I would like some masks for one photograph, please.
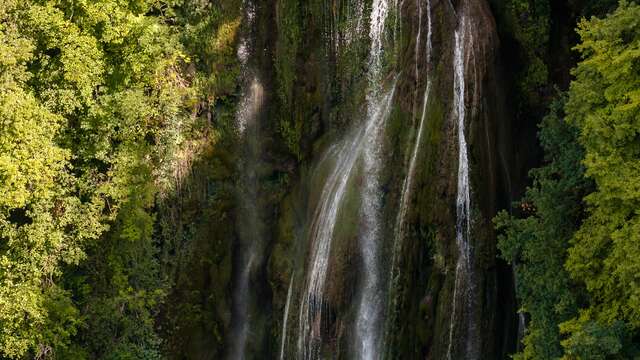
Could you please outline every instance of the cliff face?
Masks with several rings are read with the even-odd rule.
[[[242,237],[253,224],[237,196],[229,196],[225,206],[196,230],[200,234],[183,270],[191,275],[180,281],[171,299],[202,314],[197,320],[180,319],[183,328],[169,337],[178,359],[181,347],[192,349],[189,358],[238,358],[229,349],[239,345],[245,358],[298,358],[304,355],[345,358],[361,357],[360,344],[372,341],[388,358],[504,358],[515,346],[516,322],[510,269],[496,260],[495,236],[491,220],[497,210],[510,203],[513,166],[511,136],[500,72],[499,43],[491,10],[485,0],[389,1],[380,37],[381,65],[378,78],[372,79],[372,54],[378,54],[371,43],[371,9],[380,9],[380,1],[263,1],[244,3],[256,7],[255,20],[246,31],[254,43],[250,67],[259,75],[264,94],[259,112],[253,166],[260,235]],[[227,190],[242,194],[248,185],[242,180],[243,169],[231,164],[247,155],[246,142],[239,140],[233,153],[212,155],[212,159],[227,159],[226,165],[216,160],[205,166],[227,166],[230,176],[223,182]],[[463,125],[469,183],[469,237],[460,238],[461,120]],[[374,323],[381,330],[372,336],[358,328],[367,309],[381,315]],[[242,271],[248,271],[248,293],[239,297],[237,292]],[[250,328],[246,340],[236,345],[238,320]],[[318,241],[328,240],[323,266],[314,266],[319,258]],[[202,216],[209,214],[206,200],[192,204]],[[380,113],[376,132],[368,133],[370,118]],[[246,316],[239,316],[238,301],[247,301]],[[254,259],[245,255],[253,244],[259,249]],[[321,271],[321,286],[315,286],[313,271]],[[208,181],[205,173],[193,173],[194,181]],[[168,319],[190,311],[167,310]],[[375,244],[362,246],[373,235]],[[317,235],[330,228],[329,236]]]
[[[406,261],[400,268],[405,273],[399,320],[400,332],[397,338],[401,352],[398,357],[408,354],[422,354],[434,359],[453,358],[504,358],[507,350],[514,346],[514,305],[508,270],[496,262],[495,236],[491,220],[509,189],[510,177],[506,155],[510,146],[498,62],[499,44],[492,15],[485,1],[459,1],[453,4],[455,13],[446,0],[434,4],[438,24],[434,43],[436,91],[429,106],[427,139],[432,139],[424,149],[424,162],[418,173],[418,187],[411,236],[407,239],[402,258]],[[457,120],[463,110],[468,161],[470,221],[466,264],[460,265],[462,255],[456,232],[460,215],[460,146]],[[457,86],[455,76],[456,46],[461,46],[461,81],[464,85],[462,110],[455,110]],[[454,33],[463,39],[456,45]]]

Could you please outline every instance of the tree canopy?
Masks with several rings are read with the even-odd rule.
[[[212,4],[186,1],[118,0],[83,1],[9,0],[0,2],[0,359],[42,358],[55,354],[57,358],[160,358],[154,320],[168,284],[159,269],[157,248],[153,243],[155,196],[173,186],[177,149],[190,137],[190,130],[200,122],[194,110],[206,107],[235,90],[236,67],[233,52],[239,9],[224,16]],[[218,37],[200,33],[206,27],[219,28]]]
[[[577,28],[581,41],[575,48],[582,58],[572,72],[574,77],[563,106],[553,105],[551,113],[542,124],[540,138],[546,154],[546,163],[542,168],[532,171],[533,183],[523,200],[528,209],[518,216],[501,213],[496,219],[499,229],[504,230],[499,243],[503,256],[515,266],[521,310],[531,318],[525,341],[524,358],[608,359],[613,358],[629,358],[638,354],[633,339],[637,336],[640,323],[638,275],[640,254],[640,201],[640,153],[639,128],[640,111],[640,7],[633,2],[621,1],[617,9],[604,18],[582,19]]]

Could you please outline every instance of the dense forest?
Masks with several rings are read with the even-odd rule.
[[[0,359],[509,359],[634,359],[640,357],[640,4],[626,0],[4,0],[0,2]]]

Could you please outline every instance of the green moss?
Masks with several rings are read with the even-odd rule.
[[[270,262],[271,277],[276,279],[281,284],[286,284],[289,280],[287,275],[295,268],[295,258],[291,257],[294,247],[295,237],[296,237],[294,225],[295,214],[293,197],[290,195],[284,199],[280,208],[280,214],[278,218],[278,230],[277,243],[275,244],[271,253]]]
[[[359,225],[359,215],[361,203],[363,175],[360,171],[357,176],[353,176],[348,183],[342,206],[339,210],[334,232],[334,242],[336,247],[345,249],[349,247],[349,242],[357,237]]]
[[[297,73],[298,50],[302,34],[300,13],[298,0],[279,0],[276,5],[276,17],[277,31],[276,56],[274,62],[277,81],[277,94],[280,105],[279,114],[279,131],[289,150],[299,158],[301,157],[300,145],[303,123],[294,110],[294,89]]]
[[[436,92],[434,92],[426,109],[424,143],[421,153],[424,159],[418,162],[417,174],[423,185],[420,189],[418,195],[419,214],[422,216],[421,223],[429,223],[439,216],[434,214],[441,214],[444,212],[437,207],[447,206],[438,202],[436,192],[438,187],[436,185],[436,178],[440,173],[438,166],[438,162],[440,159],[441,147],[444,140],[444,128],[447,115],[441,99]]]

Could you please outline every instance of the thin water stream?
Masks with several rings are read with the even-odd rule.
[[[337,220],[344,201],[348,182],[356,172],[356,165],[363,154],[365,144],[377,130],[384,124],[384,120],[388,114],[395,91],[395,82],[392,88],[383,97],[378,111],[355,131],[353,135],[337,145],[328,151],[336,155],[335,164],[322,190],[319,202],[314,214],[310,230],[310,239],[311,247],[307,282],[302,295],[299,318],[298,351],[299,357],[306,359],[317,358],[322,339],[321,327],[324,317],[325,303],[324,294],[330,257],[331,247]]]
[[[259,181],[257,172],[261,150],[260,143],[260,125],[258,121],[264,102],[264,92],[263,85],[249,61],[253,52],[253,39],[246,34],[251,32],[247,31],[241,37],[237,52],[237,56],[244,76],[242,94],[235,118],[239,139],[239,153],[238,180],[236,192],[238,200],[237,214],[241,214],[236,221],[238,240],[235,250],[233,290],[232,297],[231,327],[229,339],[229,349],[226,356],[228,359],[239,360],[245,359],[248,340],[251,327],[251,319],[249,314],[253,293],[251,286],[251,277],[259,263],[264,244],[263,233],[264,225],[261,218],[261,210],[258,205],[259,193]],[[246,0],[243,4],[247,30],[251,28],[255,20],[255,6],[251,0]]]
[[[335,163],[324,185],[310,228],[310,240],[311,246],[308,275],[301,302],[298,331],[298,356],[305,359],[318,358],[323,339],[322,330],[324,320],[326,282],[332,242],[337,221],[344,202],[349,182],[357,172],[358,164],[363,163],[363,172],[359,240],[359,247],[363,262],[363,278],[359,290],[354,341],[356,358],[373,359],[379,352],[381,323],[383,310],[382,291],[379,261],[381,196],[379,178],[384,127],[389,114],[396,87],[395,81],[390,89],[384,91],[382,77],[385,23],[390,9],[386,0],[374,0],[369,21],[370,44],[366,118],[362,125],[340,143],[328,150],[335,158]],[[357,19],[363,15],[355,11]]]
[[[356,358],[366,360],[375,359],[381,354],[382,326],[384,308],[382,275],[380,261],[380,254],[382,239],[381,218],[382,196],[379,179],[382,162],[383,137],[385,121],[389,114],[389,107],[382,109],[383,104],[381,94],[383,88],[382,75],[384,48],[383,39],[386,21],[389,14],[389,6],[386,0],[374,0],[370,20],[369,34],[371,41],[369,57],[369,86],[367,92],[367,119],[374,119],[379,118],[382,126],[376,127],[364,144],[363,152],[364,162],[363,186],[361,206],[361,215],[359,245],[363,266],[361,273],[364,279],[360,282],[359,299],[356,317],[355,346]]]
[[[281,339],[280,356],[280,360],[284,360],[287,332],[287,327],[289,312],[290,305],[292,294],[293,285],[293,281],[295,277],[295,271],[291,276],[291,277],[288,289],[283,318],[283,322]]]
[[[478,359],[478,353],[476,341],[476,326],[473,312],[475,291],[473,261],[473,250],[471,242],[471,230],[472,226],[471,211],[471,195],[468,152],[465,130],[466,112],[466,85],[465,80],[467,59],[471,54],[467,54],[467,48],[473,46],[473,39],[468,35],[469,27],[464,10],[458,16],[458,26],[454,35],[454,110],[457,121],[458,157],[458,175],[456,209],[456,243],[458,250],[458,255],[455,272],[452,313],[450,321],[449,338],[447,358],[451,360],[454,354],[455,358],[472,359]],[[461,349],[454,348],[454,335],[457,331],[457,338],[465,338],[465,347]],[[456,324],[463,324],[465,326],[456,329]]]

